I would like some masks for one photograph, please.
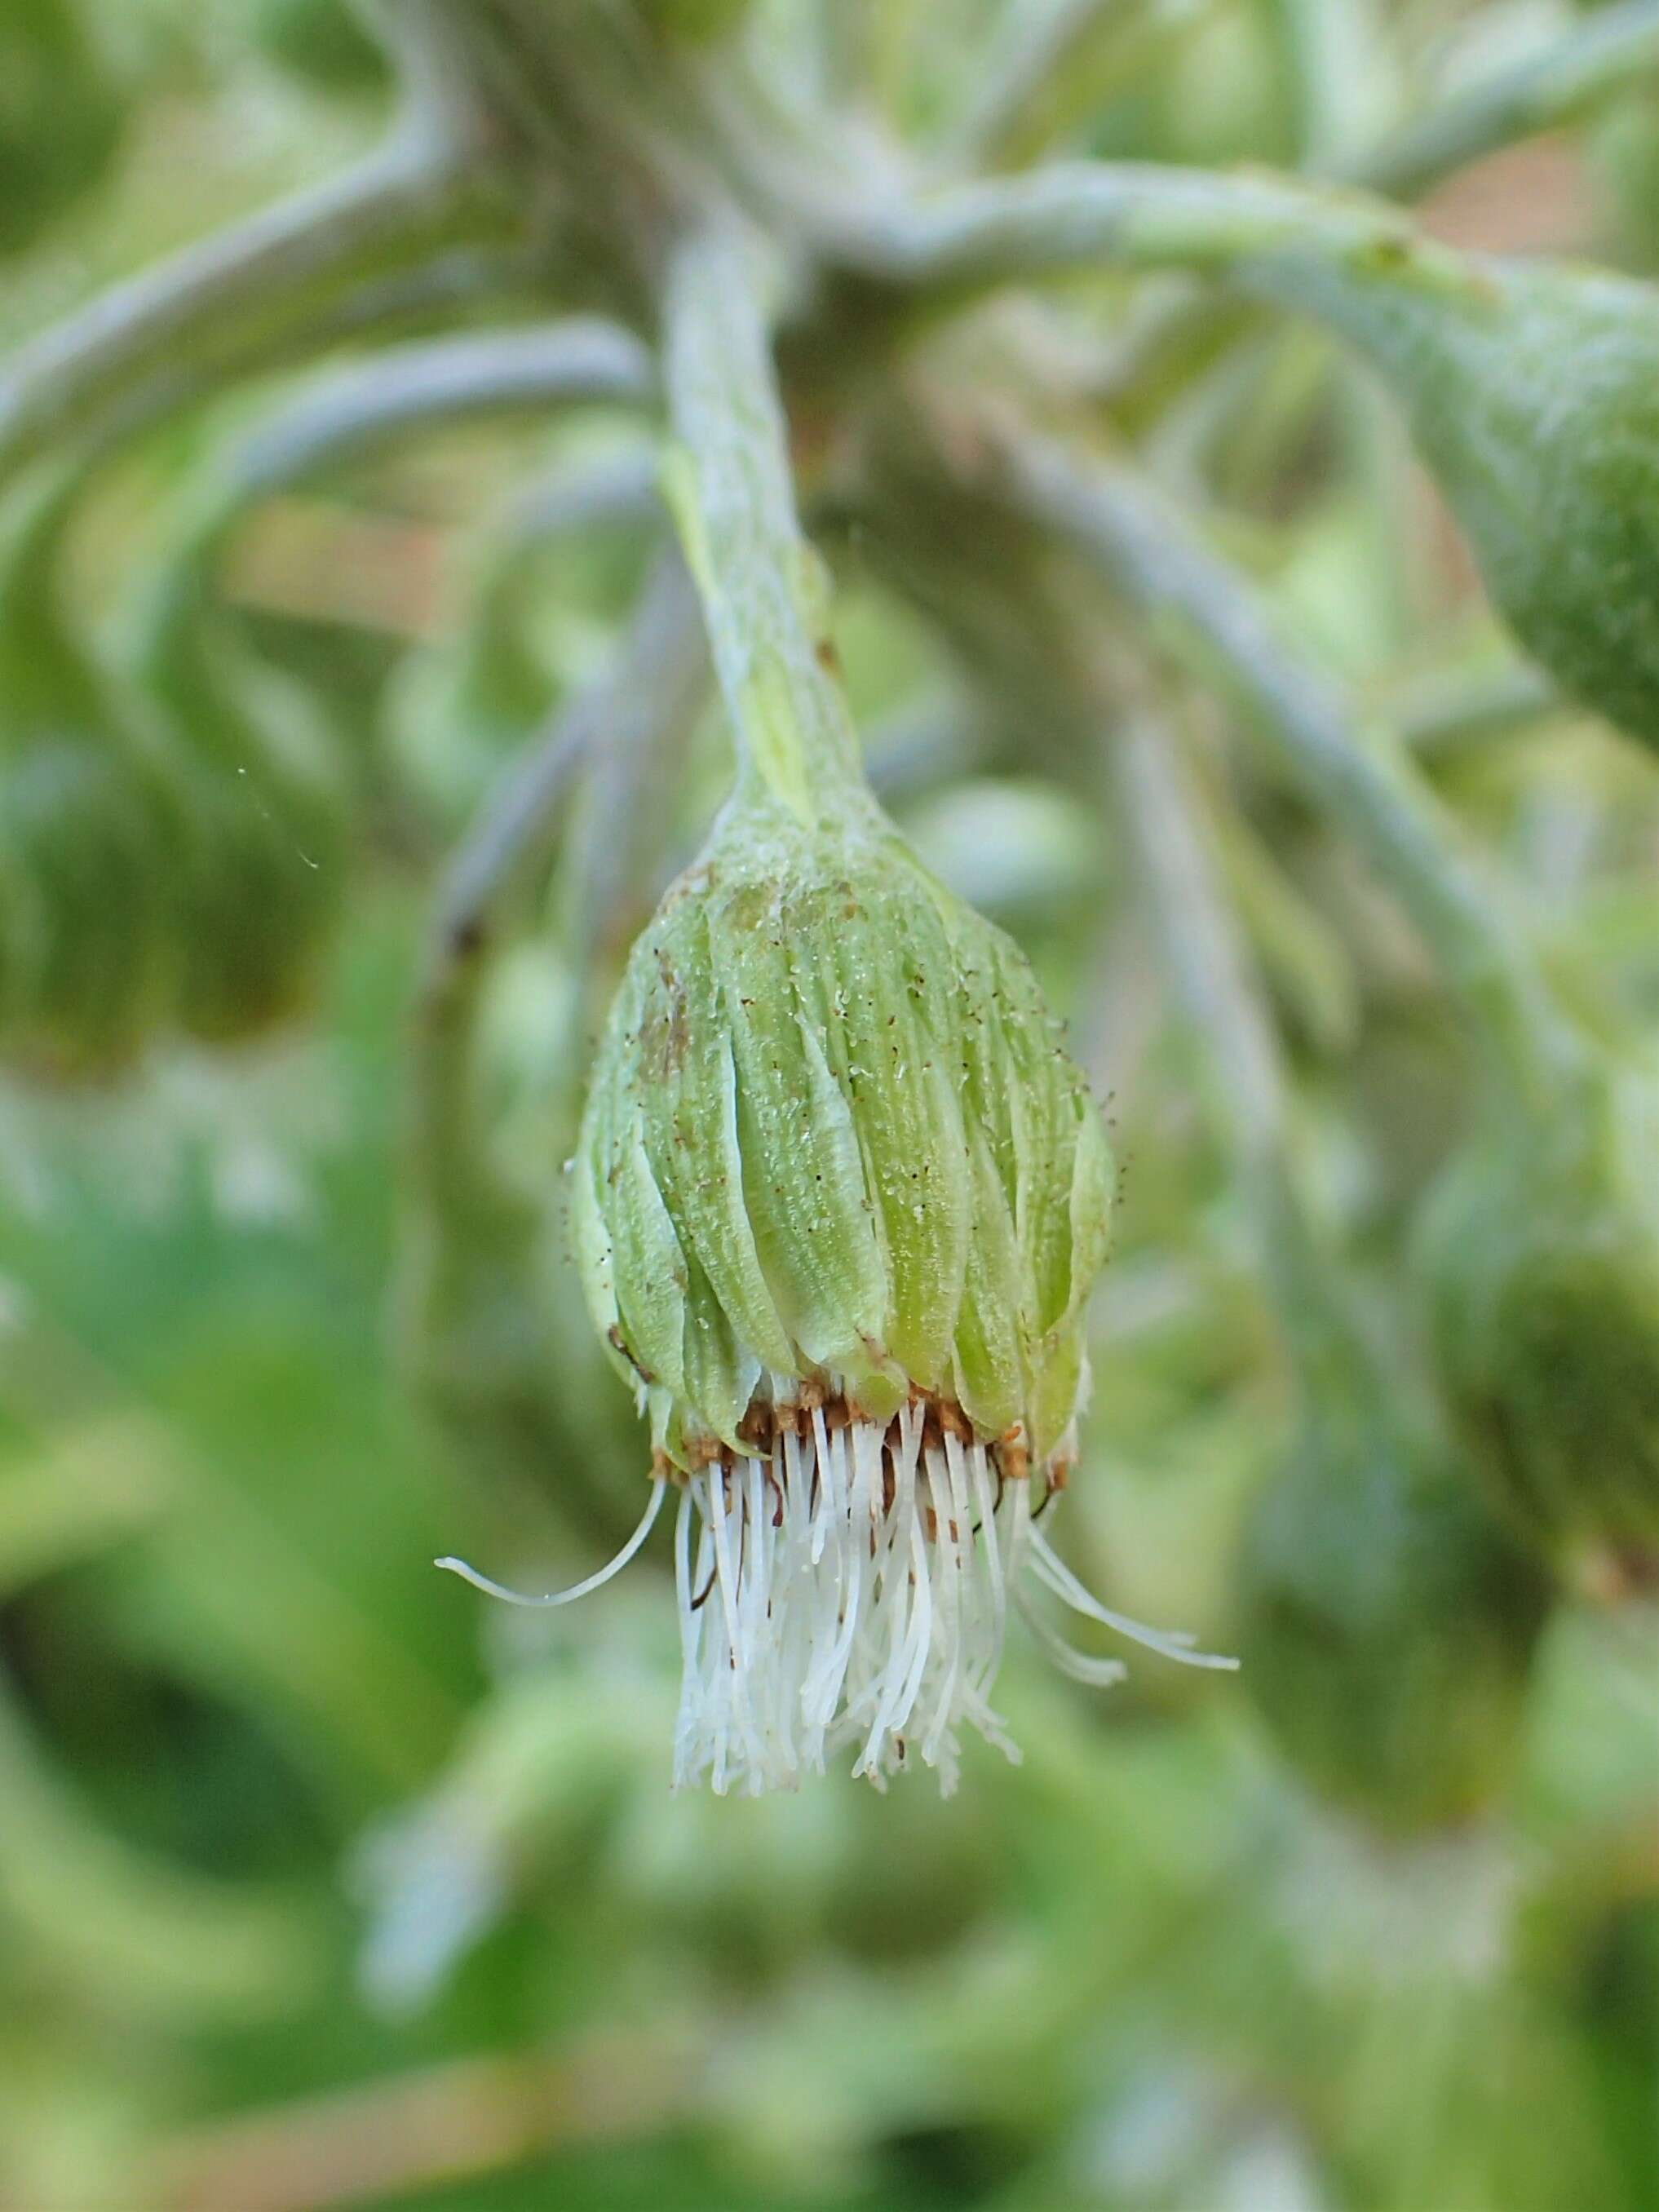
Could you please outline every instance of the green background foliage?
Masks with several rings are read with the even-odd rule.
[[[509,1615],[431,1571],[451,1551],[539,1588],[589,1572],[636,1518],[648,1440],[587,1325],[562,1247],[562,1184],[592,1042],[632,933],[724,795],[730,750],[716,714],[693,716],[628,815],[596,769],[573,787],[559,848],[495,943],[459,1070],[422,1092],[410,1024],[439,872],[499,768],[610,665],[660,531],[636,423],[619,405],[436,428],[258,504],[224,559],[205,646],[146,666],[144,593],[223,436],[257,417],[278,370],[154,430],[91,484],[62,549],[64,627],[116,685],[98,811],[65,811],[14,735],[45,665],[38,607],[0,641],[0,895],[36,870],[64,886],[66,962],[0,1091],[0,2204],[11,2212],[874,2212],[933,2206],[1020,2212],[1647,2212],[1659,2202],[1659,1624],[1651,1577],[1650,1423],[1610,1474],[1631,1554],[1525,1558],[1487,1510],[1493,1452],[1435,1404],[1419,1226],[1444,1162],[1483,1130],[1468,1047],[1434,963],[1335,829],[1186,658],[1164,700],[1287,1065],[1289,1147],[1319,1237],[1312,1285],[1268,1259],[1205,1046],[1167,979],[1103,733],[1063,703],[1101,671],[1136,706],[1166,641],[1156,608],[1122,626],[1011,521],[908,493],[902,415],[866,432],[894,460],[864,513],[814,439],[816,363],[793,371],[805,505],[836,567],[836,639],[878,786],[930,867],[1027,950],[1108,1112],[1121,1168],[1113,1257],[1090,1321],[1094,1395],[1055,1540],[1115,1605],[1243,1654],[1237,1679],[1136,1662],[1109,1695],[1064,1680],[1016,1635],[1000,1697],[1024,1763],[975,1747],[954,1800],[912,1777],[883,1797],[842,1776],[754,1802],[668,1794],[677,1657],[665,1532],[625,1577],[570,1613]],[[1484,861],[1520,885],[1543,972],[1587,1036],[1647,1066],[1659,1034],[1659,780],[1650,757],[1516,663],[1399,417],[1306,325],[1182,313],[1116,276],[1072,279],[1045,337],[1171,484],[1197,492],[1297,650],[1401,732]],[[1034,152],[1322,168],[1569,31],[1570,9],[1292,0],[836,6],[770,0],[750,31],[774,61],[844,78],[924,155],[1015,169]],[[345,163],[376,142],[392,94],[378,47],[322,0],[83,0],[77,12],[0,0],[0,343],[9,349],[132,269]],[[1640,274],[1658,255],[1651,60],[1567,120],[1441,185],[1426,220],[1459,246],[1575,252]],[[1460,1214],[1442,1270],[1474,1279],[1532,1237],[1525,1173]],[[148,1042],[149,899],[188,916],[192,1015]],[[1524,1359],[1514,1400],[1593,1431],[1493,1291],[1475,1368]],[[944,343],[943,386],[1018,356],[994,311]],[[228,735],[252,723],[282,764],[247,817]],[[1601,1177],[1650,1220],[1659,1166],[1636,1139]],[[81,1059],[50,1033],[82,960],[99,1018]],[[611,485],[579,529],[538,522],[534,489]],[[53,23],[52,119],[9,51]],[[674,6],[672,34],[713,42],[735,9]],[[188,755],[187,802],[158,799],[145,763]],[[470,319],[462,290],[407,319],[415,334]],[[1553,620],[1547,559],[1516,586]],[[1046,43],[1066,64],[1006,96]]]

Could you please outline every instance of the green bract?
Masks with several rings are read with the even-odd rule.
[[[1646,286],[1583,268],[1486,262],[1444,264],[1440,256],[1402,244],[1364,248],[1346,266],[1298,273],[1291,283],[1368,351],[1408,405],[1414,435],[1462,523],[1493,599],[1524,646],[1570,693],[1648,742],[1659,744],[1659,296]]]
[[[821,1382],[866,1420],[883,1425],[916,1392],[951,1401],[984,1438],[1018,1436],[1039,1461],[1056,1451],[1078,1408],[1085,1371],[1083,1306],[1106,1253],[1114,1167],[1101,1117],[1025,961],[1011,942],[930,877],[872,802],[853,799],[810,828],[766,801],[736,800],[635,947],[599,1056],[575,1162],[572,1210],[576,1248],[593,1316],[647,1396],[657,1447],[682,1468],[739,1445],[739,1431],[763,1376]]]
[[[1454,1163],[1432,1195],[1422,1227],[1420,1257],[1430,1291],[1436,1347],[1446,1391],[1496,1498],[1534,1540],[1567,1559],[1640,1559],[1659,1554],[1659,1104],[1651,1081],[1625,1070],[1587,1081],[1565,1109],[1547,1121],[1515,1127]]]

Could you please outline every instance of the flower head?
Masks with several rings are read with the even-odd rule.
[[[961,1722],[1005,1741],[990,1702],[1009,1596],[1025,1561],[1048,1562],[1030,1520],[1066,1479],[1086,1376],[1083,1308],[1105,1254],[1115,1171],[1101,1117],[1017,948],[937,883],[871,805],[806,830],[767,807],[736,806],[636,946],[597,1069],[574,1174],[573,1221],[590,1307],[649,1413],[660,1471],[680,1484],[680,1589],[686,1665],[677,1773],[787,1782],[843,1741],[858,1745],[858,1770],[880,1778],[915,1752],[951,1777]]]
[[[1012,1753],[991,1699],[1010,1605],[1030,1606],[1032,1583],[1176,1658],[1194,1658],[1187,1645],[1111,1615],[1074,1580],[1034,1522],[1067,1480],[1087,1379],[1084,1306],[1105,1255],[1115,1172],[1100,1114],[1018,950],[932,878],[869,801],[808,830],[765,805],[735,805],[636,945],[598,1059],[572,1176],[573,1237],[591,1312],[651,1422],[657,1486],[679,1492],[675,1549],[684,1665],[675,1778],[759,1788],[793,1784],[844,1745],[874,1781],[919,1759],[953,1781],[964,1723]],[[1098,1683],[1117,1679],[1120,1664],[1073,1652],[1034,1613],[1036,1631],[1073,1674]]]

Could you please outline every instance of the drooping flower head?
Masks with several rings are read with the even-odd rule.
[[[743,329],[741,263],[720,244],[683,262],[671,307],[671,378],[690,456],[672,491],[741,749],[739,781],[707,845],[635,945],[597,1057],[571,1183],[573,1242],[592,1313],[652,1425],[654,1492],[629,1557],[670,1487],[678,1492],[676,1569],[684,1662],[675,1778],[759,1789],[793,1784],[843,1745],[873,1781],[919,1759],[953,1781],[964,1723],[1012,1750],[990,1701],[1010,1605],[1027,1603],[1026,1578],[1175,1657],[1193,1657],[1185,1642],[1121,1622],[1078,1585],[1034,1523],[1068,1477],[1085,1386],[1085,1306],[1106,1253],[1115,1171],[1101,1115],[1018,948],[927,873],[867,791],[823,623],[822,583],[794,526],[757,328]],[[1037,1618],[1037,1632],[1083,1680],[1114,1680],[1119,1662],[1074,1654]]]
[[[1087,1379],[1085,1306],[1105,1255],[1115,1171],[1100,1113],[1018,949],[932,877],[867,797],[806,829],[763,799],[739,796],[636,945],[601,1045],[570,1177],[573,1243],[592,1315],[652,1426],[653,1490],[645,1522],[608,1574],[641,1543],[667,1489],[677,1492],[676,1573],[684,1666],[675,1779],[757,1790],[793,1784],[844,1746],[873,1781],[920,1760],[953,1784],[964,1724],[1014,1754],[991,1698],[1012,1607],[1070,1673],[1104,1685],[1122,1668],[1072,1650],[1031,1607],[1039,1589],[1175,1659],[1194,1659],[1188,1645],[1113,1615],[1079,1585],[1035,1524],[1069,1479]]]
[[[998,1547],[1066,1477],[1085,1373],[1083,1307],[1105,1253],[1114,1171],[1100,1115],[1017,949],[931,878],[870,805],[808,830],[738,804],[635,948],[597,1069],[574,1170],[572,1208],[580,1262],[594,1317],[636,1385],[662,1466],[683,1480],[682,1545],[700,1521],[697,1557],[684,1567],[688,1674],[681,1771],[755,1771],[775,1781],[820,1761],[830,1739],[859,1736],[871,1771],[901,1762],[912,1732],[926,1760],[951,1762],[960,1718],[998,1733],[986,1698],[1000,1653],[1006,1569]]]

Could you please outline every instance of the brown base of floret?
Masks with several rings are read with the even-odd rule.
[[[921,1411],[923,1453],[943,1448],[947,1435],[964,1446],[978,1443],[984,1447],[997,1483],[999,1500],[1005,1483],[1036,1480],[1042,1494],[1032,1508],[1034,1519],[1066,1484],[1076,1454],[1068,1438],[1034,1470],[1024,1424],[1016,1422],[995,1439],[981,1436],[958,1403],[941,1394],[913,1389],[908,1407]],[[826,1432],[832,1435],[854,1425],[870,1425],[868,1416],[851,1400],[810,1377],[800,1383],[797,1397],[785,1402],[757,1392],[736,1431],[743,1456],[770,1462],[776,1444],[787,1435],[804,1442],[820,1419]],[[690,1446],[691,1468],[683,1470],[659,1451],[653,1454],[653,1477],[683,1484],[706,1468],[720,1464],[730,1472],[739,1455],[718,1439],[705,1438]],[[891,1471],[902,1447],[900,1414],[886,1424],[883,1444],[890,1505],[894,1479]]]

